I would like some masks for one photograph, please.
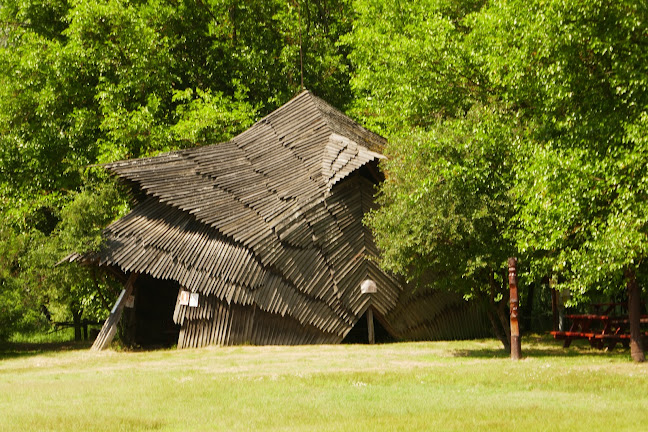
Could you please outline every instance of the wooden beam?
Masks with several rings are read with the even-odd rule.
[[[109,316],[106,320],[101,330],[91,348],[94,351],[99,351],[108,347],[114,338],[118,324],[122,314],[126,301],[133,291],[134,283],[138,276],[138,273],[133,272],[129,277]]]
[[[373,311],[371,307],[367,309],[366,317],[367,315],[368,333],[368,340],[369,344],[374,344],[375,342],[374,322],[373,319]]]

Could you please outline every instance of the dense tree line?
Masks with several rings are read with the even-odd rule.
[[[301,56],[305,86],[389,139],[386,181],[377,195],[382,207],[367,218],[383,251],[383,266],[414,281],[453,290],[485,305],[497,336],[507,345],[506,258],[515,254],[523,265],[523,286],[539,287],[552,277],[560,289],[570,289],[573,303],[605,296],[623,298],[646,284],[648,197],[648,6],[636,1],[574,0],[427,0],[411,2],[376,0],[249,1],[213,0],[83,2],[50,0],[8,1],[0,8],[0,178],[2,222],[0,238],[0,328],[10,329],[9,322],[35,322],[40,305],[62,308],[58,314],[101,314],[111,289],[109,282],[84,270],[51,267],[66,251],[98,248],[100,228],[127,209],[128,201],[94,164],[227,139],[292,97],[301,86]]]

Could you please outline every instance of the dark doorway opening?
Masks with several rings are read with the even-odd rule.
[[[349,344],[368,344],[370,340],[368,336],[369,332],[367,316],[367,311],[360,318],[354,327],[349,332],[343,340],[342,343]],[[372,310],[373,318],[375,343],[389,343],[396,342],[396,340],[387,330],[382,324],[375,310]]]
[[[135,343],[144,348],[169,347],[177,344],[180,327],[173,322],[173,316],[179,288],[179,284],[174,281],[156,279],[147,275],[141,275],[137,281],[135,300],[135,314],[136,318]]]

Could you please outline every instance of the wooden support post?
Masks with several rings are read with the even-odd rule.
[[[129,277],[123,290],[122,291],[109,316],[105,322],[100,332],[90,350],[99,351],[108,347],[114,338],[118,324],[122,314],[126,301],[133,291],[134,283],[137,278],[138,273],[133,272]]]
[[[368,333],[368,340],[369,344],[374,344],[375,342],[374,323],[373,316],[373,312],[371,308],[371,307],[367,309],[366,317],[367,315]]]
[[[509,270],[510,305],[510,317],[511,339],[510,343],[511,347],[511,360],[519,360],[521,357],[521,343],[519,327],[519,302],[517,282],[517,258],[509,258],[508,262]]]

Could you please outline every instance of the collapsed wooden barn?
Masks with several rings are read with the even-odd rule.
[[[399,279],[381,270],[377,263],[378,252],[369,230],[362,223],[363,216],[374,207],[375,186],[382,178],[377,166],[386,140],[359,125],[306,90],[229,142],[173,152],[155,157],[111,163],[104,167],[129,185],[137,202],[130,213],[105,229],[105,246],[96,256],[70,256],[70,261],[79,261],[113,270],[129,281],[127,296],[132,291],[133,340],[137,343],[176,343],[179,348],[219,344],[287,344],[338,343],[354,334],[354,328],[375,324],[385,335],[397,339],[467,338],[483,335],[487,326],[474,308],[457,296],[428,290],[413,292]],[[370,292],[362,292],[363,281]]]

